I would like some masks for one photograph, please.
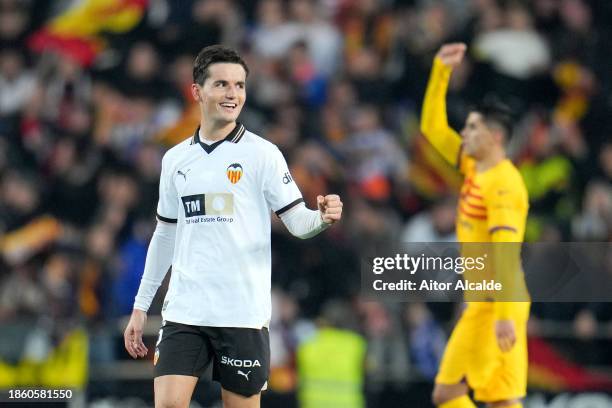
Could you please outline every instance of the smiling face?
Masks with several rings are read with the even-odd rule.
[[[235,63],[214,63],[207,67],[208,73],[203,84],[192,84],[192,93],[195,99],[199,102],[204,121],[216,122],[222,125],[236,121],[246,100],[246,72],[242,65]]]

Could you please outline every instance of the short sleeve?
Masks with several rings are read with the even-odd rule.
[[[287,164],[282,154],[278,148],[274,147],[267,156],[263,165],[265,166],[263,186],[265,199],[269,207],[279,216],[293,207],[298,204],[304,202],[302,195],[291,175]]]
[[[159,187],[159,199],[157,209],[157,218],[161,221],[172,223],[176,223],[178,218],[178,196],[173,179],[173,172],[168,163],[167,156],[162,159],[162,166]]]
[[[519,190],[509,185],[509,183],[491,187],[485,199],[488,217],[488,229],[490,234],[502,231],[516,234],[516,242],[521,241],[525,220],[525,212],[521,204],[522,198]],[[510,237],[506,232],[503,236]]]

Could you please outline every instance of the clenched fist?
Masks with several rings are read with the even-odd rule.
[[[321,214],[323,221],[328,224],[333,224],[341,219],[342,210],[343,204],[338,195],[333,194],[324,196],[321,195],[317,196],[317,202],[318,208]]]
[[[450,43],[442,46],[436,55],[442,62],[445,65],[452,68],[456,68],[462,61],[464,56],[467,49],[466,45],[462,43]]]

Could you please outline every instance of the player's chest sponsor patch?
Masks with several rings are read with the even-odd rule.
[[[215,215],[230,215],[234,214],[234,195],[231,193],[207,193],[205,194],[198,194],[183,196],[181,198],[185,214],[185,218],[189,218],[198,216]]]

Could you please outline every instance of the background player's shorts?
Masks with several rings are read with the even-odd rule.
[[[269,337],[268,328],[258,329],[242,328],[208,327],[195,326],[165,321],[161,328],[154,355],[155,377],[166,375],[184,375],[200,377],[211,363],[213,364],[213,379],[221,383],[222,387],[227,390],[247,397],[258,393],[265,388],[269,374],[270,354]]]
[[[502,352],[498,346],[494,328],[495,320],[494,303],[469,303],[453,331],[445,350],[436,379],[436,383],[445,384],[456,384],[465,379],[469,387],[474,390],[474,398],[479,401],[490,402],[523,397],[526,393],[528,364],[527,351],[527,339],[526,328],[529,314],[530,302],[516,302],[516,312],[512,319],[515,323],[516,335],[516,343],[509,352]]]

